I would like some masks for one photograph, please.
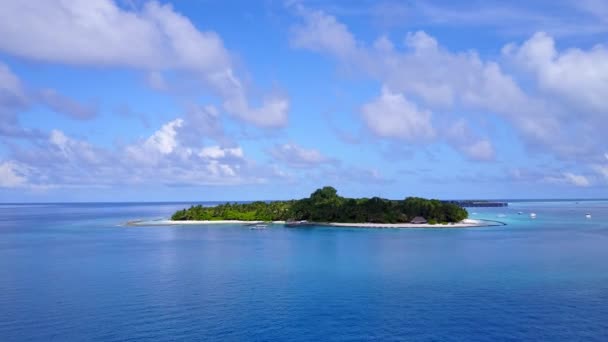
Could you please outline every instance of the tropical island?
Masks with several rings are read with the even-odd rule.
[[[473,222],[462,223],[468,216],[467,210],[456,204],[433,199],[427,199],[416,197],[408,197],[403,200],[390,200],[377,197],[367,198],[348,198],[339,196],[335,188],[327,186],[313,192],[309,197],[297,200],[277,201],[266,202],[262,201],[247,203],[227,203],[211,207],[198,205],[175,212],[169,222],[258,222],[262,221],[287,222],[308,222],[321,223],[339,226],[359,226],[382,227],[379,225],[412,225],[459,224],[463,226],[479,226]]]

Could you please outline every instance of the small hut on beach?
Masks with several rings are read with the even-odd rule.
[[[424,217],[418,216],[416,217],[414,217],[410,222],[410,223],[415,224],[426,224],[427,222],[427,221]]]

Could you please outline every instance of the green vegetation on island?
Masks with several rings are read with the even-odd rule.
[[[313,192],[310,197],[298,200],[264,202],[260,201],[249,203],[228,203],[211,207],[206,207],[199,205],[178,211],[172,216],[172,220],[207,220],[211,221],[228,220],[257,221],[295,221],[304,220],[316,222],[362,223],[366,222],[375,223],[406,223],[411,221],[415,218],[423,218],[431,224],[435,223],[458,222],[468,217],[467,210],[455,204],[415,197],[409,197],[403,200],[390,200],[377,197],[369,198],[347,198],[339,196],[333,187],[326,186]]]

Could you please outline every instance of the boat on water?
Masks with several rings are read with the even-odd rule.
[[[537,213],[530,213],[530,217],[534,219],[534,217],[535,219],[537,215],[535,214]]]
[[[586,213],[585,217],[588,219],[592,218],[591,217],[591,213]]]
[[[516,214],[521,215],[524,213],[520,211]]]
[[[302,227],[310,225],[310,223],[306,220],[302,220],[298,221],[287,221],[285,224],[286,227]]]
[[[262,230],[267,228],[269,226],[266,224],[254,224],[256,225],[251,225],[249,228],[249,229],[254,230]]]

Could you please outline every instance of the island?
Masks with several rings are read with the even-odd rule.
[[[288,225],[301,223],[342,227],[396,227],[400,228],[415,227],[424,227],[440,225],[451,227],[466,227],[494,225],[489,222],[481,222],[477,220],[468,220],[468,211],[461,206],[453,203],[432,199],[427,199],[416,197],[408,197],[402,200],[393,200],[376,197],[368,198],[348,198],[339,196],[336,189],[330,186],[326,186],[313,192],[309,197],[297,200],[275,201],[259,201],[247,203],[227,203],[214,206],[194,205],[187,209],[179,210],[172,215],[171,220],[158,222],[162,224],[232,223],[245,223],[268,222],[282,223]]]
[[[462,207],[507,207],[509,202],[499,201],[477,200],[451,200],[449,201],[444,201],[444,202],[458,205]]]

